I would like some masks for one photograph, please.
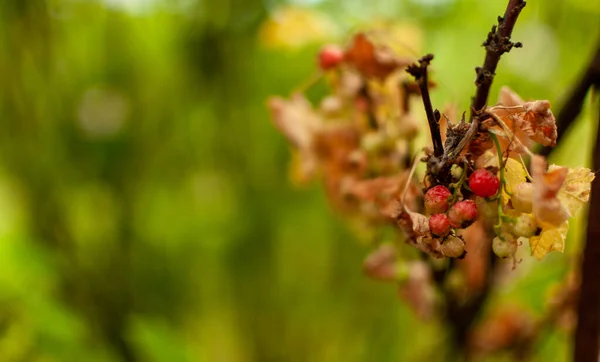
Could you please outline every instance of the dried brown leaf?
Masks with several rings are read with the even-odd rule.
[[[299,149],[307,149],[311,147],[314,135],[322,126],[322,122],[320,116],[314,110],[309,101],[300,93],[295,93],[289,100],[279,97],[273,97],[268,100],[268,107],[271,112],[272,119],[278,130],[284,134],[290,143]]]
[[[396,262],[397,258],[397,252],[395,247],[390,244],[382,244],[368,255],[363,264],[363,269],[366,275],[374,279],[384,281],[396,281],[398,274],[398,267]]]
[[[268,105],[274,125],[288,140],[298,151],[295,164],[296,168],[293,173],[301,180],[306,180],[312,177],[317,169],[317,161],[316,156],[313,151],[313,144],[316,134],[322,129],[323,125],[322,120],[317,112],[315,112],[309,101],[305,98],[303,94],[295,93],[289,100],[279,97],[273,97],[269,99]]]
[[[557,167],[548,172],[545,158],[538,155],[533,155],[531,162],[531,171],[533,179],[533,213],[539,225],[543,226],[558,227],[571,216],[569,211],[565,208],[557,197],[558,193],[566,179],[568,169],[563,167]]]
[[[499,117],[525,146],[530,147],[526,139],[527,138],[545,146],[549,146],[553,147],[556,145],[557,133],[556,121],[554,116],[550,109],[550,102],[546,100],[541,100],[525,102],[515,93],[509,87],[503,87],[500,92],[500,104],[496,106],[488,108],[489,112],[493,113]]]
[[[360,33],[355,36],[351,45],[345,54],[345,61],[353,66],[367,78],[373,77],[374,78],[383,79],[399,68],[410,64],[410,62],[395,55],[392,50],[384,46],[376,46],[368,37],[365,33]]]

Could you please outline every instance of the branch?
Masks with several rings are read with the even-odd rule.
[[[509,0],[504,17],[498,17],[498,26],[494,25],[488,34],[487,38],[483,44],[486,50],[486,54],[483,67],[476,67],[477,76],[475,82],[477,89],[471,105],[471,124],[469,130],[464,135],[456,150],[452,150],[449,154],[445,154],[441,158],[434,147],[434,156],[428,162],[428,170],[437,175],[439,171],[446,170],[451,163],[453,155],[458,155],[468,145],[479,130],[480,119],[479,118],[481,112],[485,110],[490,90],[498,63],[502,54],[508,52],[514,47],[522,47],[521,42],[513,43],[511,40],[511,35],[519,14],[526,4],[525,0]],[[419,72],[423,66],[424,57],[420,61],[421,67],[414,65],[407,70],[416,77],[417,76],[410,71]],[[439,132],[439,126],[436,121],[435,124]],[[432,127],[432,123],[430,119],[430,128]],[[432,129],[432,138],[434,137]]]
[[[436,110],[434,113],[429,93],[427,68],[433,58],[433,54],[427,54],[419,60],[419,64],[415,64],[408,66],[407,71],[410,74],[415,77],[415,79],[419,87],[427,117],[431,134],[432,141],[434,149],[434,156],[439,157],[443,155],[444,151],[439,125],[440,113]]]
[[[600,224],[596,221],[600,220],[600,177],[596,177],[592,184],[591,205],[589,210],[586,240],[586,245],[584,250],[581,277],[581,288],[578,305],[578,321],[575,336],[574,361],[581,362],[597,362],[600,349],[600,290],[597,279],[600,274]],[[600,169],[600,144],[596,142],[593,158],[594,171]],[[600,127],[598,127],[596,139],[600,139]],[[600,90],[600,83],[596,83],[596,89]],[[600,98],[597,103],[600,105]]]
[[[562,138],[567,130],[574,122],[579,115],[583,106],[584,101],[589,89],[595,84],[600,84],[600,39],[597,46],[596,53],[581,77],[573,88],[570,93],[570,97],[561,108],[557,116],[556,121],[557,127],[559,131],[557,140],[557,144]],[[549,155],[552,150],[550,147],[543,147],[539,153],[545,156]]]
[[[491,242],[484,246],[489,256],[489,264],[484,272],[485,280],[481,289],[465,301],[460,298],[453,297],[446,300],[446,319],[449,323],[452,330],[452,334],[454,345],[465,354],[465,360],[469,362],[472,351],[470,347],[469,337],[475,323],[479,317],[492,291],[494,275],[498,266],[498,259],[491,249]],[[493,229],[486,227],[486,238],[492,241],[494,233]]]
[[[375,116],[374,109],[373,100],[370,94],[366,85],[361,88],[359,92],[359,96],[365,101],[367,107],[367,112],[368,125],[372,130],[376,130],[379,128],[379,124]]]
[[[494,25],[488,35],[486,41],[482,44],[486,49],[486,54],[483,67],[476,67],[476,82],[477,90],[472,102],[471,109],[471,121],[475,114],[484,109],[487,103],[490,90],[498,63],[502,54],[508,52],[514,47],[521,47],[522,43],[512,43],[511,36],[514,26],[521,11],[527,3],[523,0],[510,0],[505,11],[504,17],[498,17],[498,26]]]
[[[476,67],[477,78],[475,82],[477,89],[471,105],[471,125],[460,143],[459,152],[468,144],[478,131],[480,119],[479,113],[485,109],[489,95],[490,90],[498,63],[502,54],[508,52],[514,47],[522,47],[521,43],[513,43],[510,39],[514,26],[521,11],[526,5],[525,0],[509,0],[504,17],[498,17],[498,26],[494,25],[483,45],[487,49],[483,67]],[[473,297],[465,303],[461,303],[457,300],[451,299],[446,301],[446,318],[452,327],[455,343],[459,349],[467,350],[468,335],[474,322],[479,315],[490,293],[492,286],[492,278],[497,266],[495,255],[490,251],[490,263],[486,275],[486,282],[479,294]],[[486,233],[490,241],[494,234],[490,227],[486,227]],[[446,167],[447,159],[441,159],[441,167]]]

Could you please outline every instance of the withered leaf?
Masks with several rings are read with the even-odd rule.
[[[313,151],[313,143],[316,135],[323,126],[322,120],[319,115],[312,107],[309,101],[300,93],[295,93],[289,100],[279,97],[273,97],[269,99],[268,105],[274,125],[288,140],[298,150],[298,155],[296,164],[296,168],[293,173],[301,180],[307,180],[316,172],[317,166],[316,156]]]
[[[591,188],[591,182],[595,179],[595,174],[590,169],[582,167],[573,169],[569,169],[563,185],[559,191],[557,197],[561,203],[569,212],[572,217],[583,205],[589,201]],[[554,165],[550,165],[549,170],[550,172],[561,167]]]
[[[541,100],[525,102],[515,93],[509,87],[503,87],[500,92],[500,104],[496,106],[488,108],[488,112],[496,114],[526,146],[522,136],[525,135],[530,139],[542,145],[554,147],[556,144],[557,134],[557,130],[555,118],[550,109],[550,102],[546,100]]]
[[[353,66],[366,77],[371,77],[380,79],[384,79],[390,74],[399,68],[411,63],[405,59],[402,59],[396,56],[391,49],[381,45],[377,46],[371,41],[365,33],[358,33],[354,38],[352,43],[345,53],[345,61]]]
[[[566,221],[558,227],[550,227],[544,228],[539,236],[533,236],[529,238],[531,250],[531,255],[535,257],[539,260],[542,260],[549,252],[554,251],[564,252],[565,242],[568,230],[568,221]]]
[[[280,97],[271,97],[268,102],[268,107],[271,112],[271,117],[277,129],[285,135],[289,142],[299,149],[304,149],[309,148],[312,142],[314,133],[322,127],[322,122],[320,116],[314,110],[309,101],[300,93],[294,93],[289,100]]]
[[[563,167],[557,167],[552,170],[547,172],[547,164],[545,158],[538,155],[533,155],[531,162],[531,169],[533,180],[533,213],[536,220],[540,226],[558,227],[571,216],[567,208],[564,207],[557,196],[567,176],[568,169]]]
[[[397,278],[399,269],[397,263],[397,255],[396,248],[390,244],[383,244],[368,255],[363,264],[363,269],[366,274],[373,279],[385,281],[395,281]]]

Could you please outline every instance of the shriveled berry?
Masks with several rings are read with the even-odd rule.
[[[450,209],[448,214],[450,221],[452,227],[457,227],[463,228],[467,227],[473,223],[477,219],[478,213],[476,203],[472,200],[464,200],[454,204]]]
[[[319,54],[319,65],[322,70],[328,70],[333,68],[339,65],[344,59],[344,52],[342,48],[336,45],[325,45],[321,50]]]
[[[444,213],[448,210],[449,204],[449,198],[453,195],[445,186],[441,185],[437,185],[429,189],[426,193],[424,197],[424,202],[426,211],[430,214],[440,214]]]
[[[452,258],[462,258],[466,254],[465,247],[465,242],[461,238],[454,236],[449,236],[442,242],[441,247],[441,252],[444,256]]]
[[[446,214],[433,214],[429,219],[429,226],[431,233],[437,236],[442,237],[447,236],[451,228],[450,224],[450,220]]]
[[[506,224],[510,233],[518,237],[530,237],[536,234],[538,227],[536,223],[535,219],[532,214],[521,214],[515,218],[515,222]]]
[[[479,169],[474,171],[471,175],[469,179],[469,186],[475,195],[482,197],[489,197],[494,196],[497,192],[499,188],[500,182],[498,178],[491,172],[485,169]]]
[[[517,241],[513,239],[507,239],[503,240],[499,237],[495,237],[492,243],[492,247],[494,252],[498,257],[505,258],[513,256],[516,252],[517,248]]]
[[[518,185],[512,193],[511,201],[513,208],[521,212],[528,213],[532,213],[532,202],[533,184],[525,182]]]

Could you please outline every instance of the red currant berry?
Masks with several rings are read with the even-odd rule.
[[[439,185],[431,188],[426,192],[424,199],[425,207],[426,211],[430,214],[440,214],[444,213],[448,210],[449,204],[448,200],[453,195],[445,186]]]
[[[319,65],[322,70],[328,70],[334,68],[340,64],[344,59],[344,54],[343,49],[338,46],[334,45],[325,45],[321,50],[319,54]]]
[[[449,234],[451,226],[450,225],[450,220],[447,215],[443,214],[434,214],[429,219],[429,226],[431,233],[439,237],[443,237]]]
[[[477,219],[478,213],[476,203],[472,200],[464,200],[454,204],[450,210],[448,214],[450,220],[451,226],[456,227],[464,228],[469,226]]]
[[[482,197],[489,197],[494,196],[497,192],[499,188],[500,182],[498,178],[493,174],[489,171],[485,169],[479,169],[474,171],[471,175],[469,179],[469,186],[475,195]]]

